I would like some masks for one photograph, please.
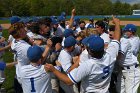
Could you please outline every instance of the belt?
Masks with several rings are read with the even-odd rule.
[[[122,67],[122,70],[131,69],[136,68],[140,65],[138,64],[133,64],[135,65],[127,66]]]

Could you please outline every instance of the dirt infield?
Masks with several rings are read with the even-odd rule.
[[[136,26],[140,26],[140,21],[120,21],[121,26],[122,25],[131,24],[135,24]],[[10,26],[10,24],[1,24],[1,25],[4,29],[8,29]],[[111,24],[112,24],[111,20],[110,23]]]
[[[137,26],[140,26],[140,21],[120,21],[120,24],[123,25],[129,24],[133,24]],[[111,21],[110,23],[112,23]]]

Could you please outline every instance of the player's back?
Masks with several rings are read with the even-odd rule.
[[[50,74],[45,71],[44,66],[45,65],[33,66],[30,64],[31,65],[22,66],[21,69],[21,80],[23,91],[25,93],[52,93],[52,91],[50,79]]]
[[[87,93],[91,92],[96,93],[108,93],[109,83],[110,85],[111,74],[113,70],[117,55],[118,55],[119,46],[119,42],[115,40],[114,40],[108,45],[108,49],[107,47],[106,52],[101,59],[91,58],[90,56],[90,59],[85,62],[81,63],[79,67],[77,69],[79,70],[77,70],[78,72],[75,74],[76,76],[77,77],[73,79],[78,79],[78,80],[75,81],[77,81],[80,79],[78,78],[84,77],[84,76],[86,77],[82,79],[81,86],[82,88],[81,93]],[[71,71],[70,73],[73,77],[73,72],[75,71]],[[80,69],[82,71],[79,71]],[[81,77],[80,75],[81,73]],[[87,73],[84,73],[85,72]]]
[[[111,77],[111,74],[114,67],[115,60],[116,59],[112,57],[107,53],[106,53],[103,58],[99,60],[94,58],[93,59],[89,59],[86,63],[91,66],[89,68],[91,67],[91,70],[89,74],[86,78],[83,78],[86,80],[82,80],[81,85],[82,89],[85,88],[87,89],[84,89],[84,93],[85,93],[85,91],[97,93],[107,93],[108,91],[109,86]]]

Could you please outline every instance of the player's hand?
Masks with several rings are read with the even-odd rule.
[[[75,16],[76,14],[76,12],[74,8],[72,11],[72,15]]]
[[[57,51],[61,50],[62,47],[60,43],[57,43],[55,46],[55,51]]]
[[[50,71],[51,72],[55,71],[55,67],[51,64],[45,64],[44,67],[47,73],[48,72]]]
[[[119,19],[114,17],[114,15],[112,15],[112,22],[115,24],[120,24],[120,20]]]
[[[55,62],[57,66],[61,66],[60,62],[57,61]]]
[[[79,63],[79,56],[75,56],[74,58],[73,56],[73,63],[76,63],[78,61]]]
[[[49,40],[48,38],[47,42],[47,46],[51,47],[53,43],[50,38]]]
[[[42,40],[34,40],[33,44],[36,45],[41,45],[42,44]]]

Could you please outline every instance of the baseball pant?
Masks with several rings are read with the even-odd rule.
[[[120,93],[137,93],[140,82],[140,68],[138,67],[136,68],[135,66],[131,66],[128,70],[128,68],[123,69],[121,73],[119,73],[117,83],[117,92]]]

